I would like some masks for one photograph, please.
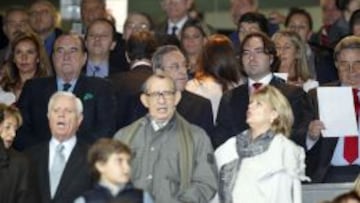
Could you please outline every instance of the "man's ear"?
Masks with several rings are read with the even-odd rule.
[[[182,95],[181,97],[181,92],[180,91],[176,91],[175,96],[175,105],[176,105],[180,102]]]
[[[148,100],[147,96],[146,96],[143,92],[140,96],[141,103],[147,108],[149,107]]]

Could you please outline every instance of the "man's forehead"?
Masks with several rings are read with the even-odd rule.
[[[263,40],[261,38],[257,37],[250,37],[252,38],[248,38],[245,43],[243,48],[246,49],[250,49],[250,48],[254,49],[259,48],[263,48],[264,46]]]
[[[163,63],[172,62],[182,62],[186,60],[184,55],[179,51],[172,51],[167,53],[166,53],[163,58]]]
[[[8,22],[9,21],[18,20],[24,20],[25,18],[25,21],[28,17],[27,13],[26,13],[22,11],[15,11],[11,12],[7,17]]]
[[[148,91],[154,92],[155,91],[172,90],[174,89],[172,81],[168,78],[159,78],[155,77],[150,80],[148,84]],[[162,85],[159,85],[160,84]]]
[[[351,54],[352,55],[357,55],[359,58],[360,61],[360,48],[345,48],[347,49],[342,49],[339,53],[339,57],[343,58]]]
[[[60,37],[56,40],[55,47],[79,47],[80,49],[81,45],[80,39],[79,39],[74,36],[63,36],[61,37]]]
[[[128,23],[144,23],[149,24],[148,19],[147,21],[146,17],[143,16],[138,14],[133,14],[129,16],[127,22]]]

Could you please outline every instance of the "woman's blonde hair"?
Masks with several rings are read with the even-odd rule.
[[[277,38],[284,37],[288,38],[293,46],[295,47],[296,53],[295,67],[294,74],[296,74],[292,77],[288,79],[291,81],[296,81],[299,79],[303,80],[301,81],[306,81],[311,78],[311,75],[309,69],[306,52],[306,47],[305,43],[301,38],[296,32],[287,30],[283,30],[278,32],[273,35],[272,39],[274,42]]]
[[[292,110],[290,105],[286,97],[278,90],[274,87],[270,85],[267,85],[254,92],[250,97],[251,102],[252,101],[254,100],[263,102],[269,105],[278,115],[273,121],[271,124],[271,129],[275,134],[279,133],[283,134],[288,137],[290,136],[291,130],[294,120],[294,118]]]

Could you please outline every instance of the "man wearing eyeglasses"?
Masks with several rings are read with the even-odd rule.
[[[144,85],[143,92],[140,98],[142,103],[148,110],[148,114],[126,127],[122,129],[115,134],[115,138],[127,143],[131,148],[134,155],[132,162],[132,180],[135,186],[150,193],[155,202],[160,203],[194,202],[201,203],[208,203],[217,190],[217,171],[213,155],[213,150],[209,139],[204,130],[186,121],[181,115],[176,112],[176,108],[181,98],[181,93],[177,88],[175,83],[171,77],[158,73],[148,78]]]

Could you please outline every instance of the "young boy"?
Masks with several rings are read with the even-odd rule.
[[[89,149],[88,156],[88,161],[95,179],[99,180],[92,190],[86,192],[80,197],[75,200],[75,203],[101,203],[116,202],[143,203],[144,199],[143,190],[135,189],[130,182],[130,174],[131,170],[130,166],[131,154],[130,148],[121,142],[107,138],[101,138]]]

